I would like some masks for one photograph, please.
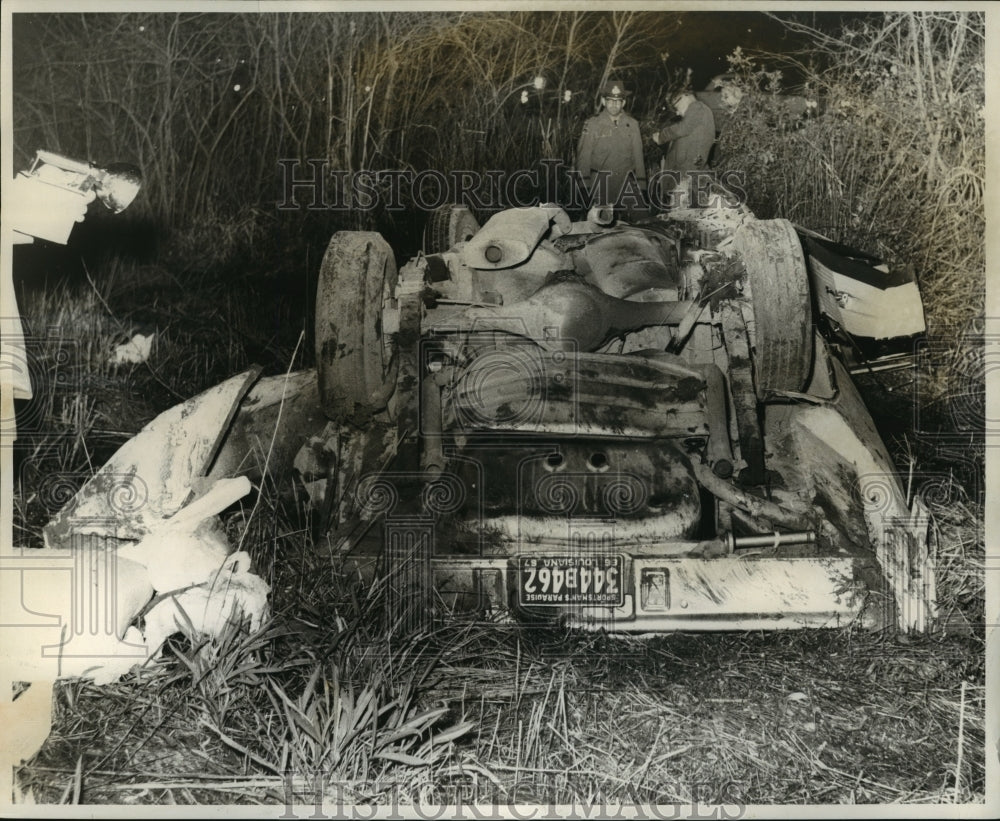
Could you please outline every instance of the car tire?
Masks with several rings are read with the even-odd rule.
[[[459,242],[466,242],[476,234],[481,226],[467,206],[449,204],[432,211],[425,227],[423,238],[423,253],[434,254],[449,250]]]
[[[734,245],[743,262],[749,281],[755,327],[752,335],[755,388],[758,398],[762,401],[777,393],[801,391],[806,385],[811,373],[813,354],[813,337],[811,303],[808,273],[801,244],[793,225],[786,219],[748,222],[739,228],[734,237]]]
[[[364,426],[377,413],[385,408],[395,389],[397,368],[395,334],[383,334],[383,308],[392,296],[398,276],[393,251],[379,233],[342,231],[332,237],[321,265],[316,299],[315,346],[320,400],[323,411],[330,420]]]

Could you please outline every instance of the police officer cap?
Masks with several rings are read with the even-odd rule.
[[[631,94],[620,80],[610,80],[602,87],[600,96],[611,99],[624,99]]]

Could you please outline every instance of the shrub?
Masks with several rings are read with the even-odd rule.
[[[954,352],[957,340],[985,310],[985,221],[984,16],[980,13],[909,12],[880,15],[876,23],[866,19],[833,37],[786,20],[791,29],[811,36],[810,63],[790,66],[806,77],[802,92],[813,114],[793,119],[789,115],[780,72],[770,71],[738,50],[729,61],[744,96],[720,140],[721,165],[746,173],[750,205],[760,217],[783,216],[840,241],[873,253],[896,265],[913,264],[924,299],[929,338],[946,343],[937,347]],[[944,395],[968,392],[967,373],[950,380],[941,362],[940,378],[920,398],[932,404]]]

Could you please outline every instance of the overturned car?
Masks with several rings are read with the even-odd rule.
[[[423,616],[465,616],[502,622],[557,623],[616,632],[837,627],[854,622],[925,631],[934,617],[934,567],[927,548],[927,516],[918,499],[910,506],[887,452],[848,372],[844,351],[861,354],[864,367],[893,366],[924,322],[915,283],[859,258],[844,265],[838,247],[783,220],[757,220],[746,207],[683,208],[633,226],[597,210],[575,222],[558,206],[512,209],[496,214],[480,228],[466,208],[447,208],[433,215],[425,250],[398,269],[387,241],[375,232],[339,232],[333,236],[322,265],[317,298],[316,369],[262,380],[245,373],[157,419],[117,454],[101,473],[140,476],[179,506],[182,495],[214,478],[295,467],[340,561],[365,578],[388,578],[402,609]],[[165,470],[157,437],[184,441],[186,423],[199,450]],[[73,503],[74,517],[100,508],[105,488],[99,472]],[[72,528],[70,517],[59,515],[46,532],[56,544]],[[880,324],[870,311],[883,309],[892,288],[895,313]]]

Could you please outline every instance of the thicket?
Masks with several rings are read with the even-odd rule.
[[[100,161],[134,161],[145,170],[144,194],[125,216],[172,232],[172,247],[187,248],[211,262],[244,251],[262,258],[289,241],[289,229],[309,223],[301,211],[278,224],[275,205],[283,198],[279,160],[327,160],[330,170],[472,171],[533,169],[543,157],[571,162],[582,122],[595,111],[600,83],[615,75],[635,89],[631,112],[647,125],[663,116],[658,103],[687,79],[666,48],[680,36],[682,15],[657,12],[561,12],[253,14],[17,14],[13,31],[15,167],[24,167],[39,147]],[[744,173],[750,206],[762,217],[781,216],[900,264],[913,264],[920,280],[931,335],[947,347],[984,315],[985,21],[983,13],[925,11],[863,16],[838,33],[806,27],[794,14],[781,19],[804,49],[795,55],[731,55],[731,68],[744,99],[727,119],[718,150],[720,167]],[[324,237],[337,227],[378,228],[410,250],[404,235],[421,216],[406,206],[398,212],[359,209],[311,214]],[[937,397],[971,395],[960,415],[975,416],[982,402],[982,357],[962,354],[929,391]],[[788,84],[816,106],[803,118],[788,117]],[[411,206],[414,196],[403,181],[402,203]]]
[[[931,335],[955,338],[983,315],[985,291],[985,20],[980,13],[907,12],[889,14],[858,23],[833,36],[786,19],[785,26],[810,38],[808,53],[784,57],[788,67],[807,79],[798,91],[811,106],[805,116],[790,122],[784,102],[782,72],[738,52],[730,57],[731,69],[743,96],[720,140],[720,164],[746,174],[748,201],[759,217],[781,216],[899,264],[913,264],[919,278]]]
[[[21,168],[39,147],[98,160],[134,161],[143,168],[147,182],[142,204],[159,224],[173,228],[243,226],[267,216],[281,198],[278,159],[327,160],[331,169],[350,173],[364,169],[509,171],[532,166],[542,157],[570,158],[583,119],[595,112],[596,91],[613,70],[657,84],[665,78],[664,62],[656,57],[650,74],[649,42],[663,41],[677,26],[677,14],[622,12],[511,13],[135,14],[26,15],[14,21],[15,163]],[[359,211],[348,216],[358,225],[379,216]]]

